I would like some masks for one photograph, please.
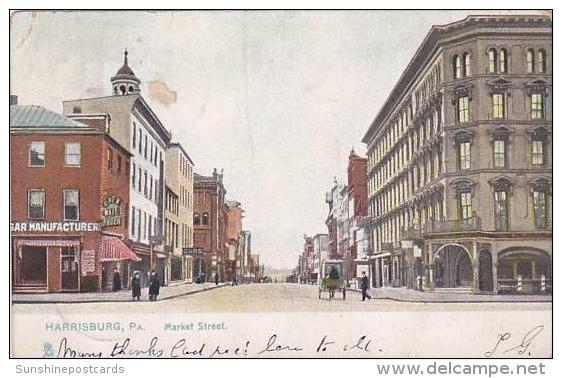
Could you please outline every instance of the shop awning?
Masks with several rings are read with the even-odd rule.
[[[121,261],[127,260],[131,261],[136,262],[141,260],[122,240],[117,237],[104,236],[102,239],[102,248],[100,262]]]
[[[16,242],[16,247],[26,246],[35,247],[47,247],[51,246],[56,247],[80,247],[80,240],[49,239],[18,239]]]

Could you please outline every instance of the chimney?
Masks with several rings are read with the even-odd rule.
[[[18,103],[18,99],[17,95],[10,95],[9,102],[10,105],[17,105]]]

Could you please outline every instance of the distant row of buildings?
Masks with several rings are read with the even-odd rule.
[[[140,81],[129,66],[125,51],[124,64],[111,79],[112,96],[67,101],[63,102],[63,114],[57,114],[38,105],[19,105],[16,96],[10,96],[10,159],[12,275],[14,292],[100,291],[112,289],[114,275],[117,271],[126,288],[134,271],[140,272],[144,283],[150,271],[156,270],[165,284],[176,282],[200,282],[218,277],[219,281],[252,280],[259,276],[259,256],[251,251],[251,232],[242,229],[243,210],[239,202],[227,200],[222,173],[215,170],[209,177],[194,173],[194,164],[185,146],[176,141],[141,94]]]
[[[461,21],[432,28],[417,51],[362,139],[367,146],[367,165],[362,174],[368,190],[360,199],[366,201],[367,212],[358,204],[348,172],[348,185],[335,184],[328,194],[328,258],[346,260],[348,279],[364,269],[368,274],[373,287],[389,286],[453,292],[512,293],[544,293],[552,290],[552,20],[549,16],[471,16]],[[316,266],[303,257],[298,269],[303,278],[314,272]]]

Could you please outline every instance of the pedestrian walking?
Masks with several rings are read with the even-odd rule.
[[[149,300],[154,301],[156,301],[159,294],[160,285],[161,285],[159,276],[158,275],[154,270],[152,270],[150,279],[149,284]]]
[[[371,299],[371,297],[367,292],[367,291],[369,288],[369,280],[367,276],[366,277],[366,272],[363,271],[362,274],[361,283],[362,301],[365,301],[366,298]]]
[[[141,293],[141,282],[140,275],[138,271],[135,271],[133,277],[131,281],[132,294],[133,300],[135,300],[140,301]]]
[[[114,292],[119,291],[121,290],[122,286],[121,277],[119,272],[116,267],[115,269],[114,267],[113,274],[113,286],[112,288]]]
[[[215,274],[215,283],[217,287],[219,283],[219,276],[218,272],[216,273]]]

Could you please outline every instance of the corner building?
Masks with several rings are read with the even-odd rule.
[[[461,21],[432,28],[408,65],[364,137],[368,150],[368,193],[373,269],[375,286],[404,286],[437,290],[503,293],[543,293],[551,290],[552,266],[552,19],[540,16],[471,16]]]

